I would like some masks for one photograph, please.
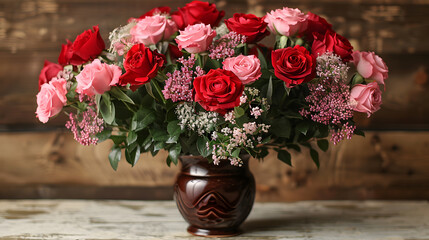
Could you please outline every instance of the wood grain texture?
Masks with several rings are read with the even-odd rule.
[[[287,2],[276,0],[218,0],[216,6],[226,11],[226,17],[230,17],[235,12],[250,12],[261,15],[270,10],[284,6],[300,8],[304,11],[311,11],[325,17],[334,25],[334,29],[350,39],[355,49],[375,51],[382,56],[390,68],[390,76],[386,85],[388,91],[384,96],[384,106],[373,118],[360,120],[360,125],[370,129],[429,129],[429,109],[427,92],[429,87],[428,78],[429,60],[429,41],[424,40],[428,37],[429,27],[427,16],[429,9],[429,0],[393,0],[389,1],[355,0],[351,1],[339,0],[292,0]],[[185,0],[174,1],[168,0],[150,1],[128,0],[119,1],[109,0],[2,0],[0,6],[0,129],[5,131],[20,129],[50,129],[63,126],[65,119],[64,115],[52,120],[44,126],[35,119],[37,84],[38,75],[45,59],[56,61],[62,44],[67,39],[73,40],[78,34],[94,25],[99,24],[103,38],[107,40],[108,33],[117,26],[125,24],[128,17],[136,17],[156,6],[168,5],[174,9],[185,4]],[[273,36],[264,42],[271,45]]]
[[[255,177],[257,192],[256,197],[257,201],[291,201],[317,199],[429,199],[429,132],[367,132],[367,138],[357,136],[330,149],[325,153],[320,153],[321,167],[318,171],[310,159],[307,151],[303,148],[303,153],[293,153],[293,168],[276,159],[276,155],[272,153],[262,162],[252,159],[250,166]],[[89,194],[90,189],[100,188],[99,198],[109,198],[107,193],[114,194],[111,187],[128,187],[122,195],[129,199],[153,199],[138,191],[148,194],[160,187],[158,196],[163,199],[172,196],[172,186],[178,171],[178,166],[167,167],[164,161],[166,154],[162,152],[154,158],[146,154],[142,155],[136,166],[132,168],[122,158],[117,172],[112,170],[107,159],[110,143],[106,142],[94,147],[84,147],[74,141],[71,134],[59,131],[39,133],[0,133],[0,167],[0,197],[16,197],[10,189],[22,189],[21,197],[58,198],[67,193],[67,190],[58,190],[63,186],[76,194],[76,198],[97,198],[97,194]],[[132,197],[131,191],[136,193],[136,197]],[[16,190],[15,194],[21,192]]]
[[[8,201],[2,200],[0,204],[0,220],[2,228],[0,235],[0,239],[4,240],[25,239],[60,239],[64,240],[85,239],[103,240],[112,239],[118,239],[129,240],[133,239],[154,240],[181,239],[202,239],[191,235],[186,232],[187,223],[182,219],[173,201],[98,201],[42,200]],[[425,201],[409,201],[401,202],[379,201],[310,201],[295,203],[256,203],[249,217],[242,225],[243,235],[227,239],[266,240],[285,239],[296,240],[345,240],[428,240],[429,232],[429,204]]]

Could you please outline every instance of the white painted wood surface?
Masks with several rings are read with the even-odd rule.
[[[204,239],[189,235],[185,230],[187,226],[172,201],[109,201],[75,200],[0,200],[0,239],[130,239]],[[429,201],[407,201],[403,202],[381,201],[308,201],[292,203],[256,203],[252,212],[242,227],[244,234],[231,239],[268,239],[272,240],[276,239],[341,240],[355,239],[376,240],[429,240]]]

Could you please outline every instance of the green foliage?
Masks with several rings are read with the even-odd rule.
[[[327,151],[329,147],[329,143],[328,140],[324,139],[319,139],[318,141],[317,139],[317,144],[320,149],[325,152]]]
[[[131,130],[137,131],[136,132],[146,128],[147,127],[156,120],[156,116],[154,111],[151,109],[147,109],[141,108],[143,109],[140,109],[136,112],[131,120]]]
[[[132,104],[134,104],[134,101],[125,93],[118,87],[112,87],[110,91],[110,92],[112,95],[113,96],[119,100]]]
[[[108,157],[112,168],[116,171],[118,166],[118,164],[121,158],[121,148],[117,147],[119,146],[114,145],[112,148],[110,153]]]
[[[99,103],[98,108],[99,109],[104,120],[107,124],[111,124],[114,122],[115,118],[115,108],[114,103],[110,100],[110,96],[107,92],[102,95]]]
[[[257,48],[258,58],[260,61],[261,65],[261,69],[267,69],[268,67],[268,65],[263,53],[261,51],[259,48]]]
[[[204,137],[198,137],[197,142],[197,146],[198,152],[199,152],[201,156],[206,157],[210,155],[211,153],[210,145],[207,149],[208,139]]]
[[[239,107],[235,107],[234,110],[235,118],[239,118],[243,116],[245,114],[245,110],[243,108]]]
[[[319,155],[317,151],[312,148],[310,148],[310,155],[313,161],[316,165],[318,169],[320,168]]]
[[[289,152],[285,150],[278,150],[277,158],[283,162],[289,165],[290,166],[292,165],[291,160],[291,156]]]
[[[291,124],[287,117],[282,117],[282,118],[274,120],[271,124],[270,132],[274,134],[279,137],[288,138],[290,137],[291,133]]]

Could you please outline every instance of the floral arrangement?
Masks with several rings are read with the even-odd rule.
[[[84,145],[96,144],[110,138],[114,144],[108,158],[115,171],[122,154],[131,165],[135,165],[141,153],[150,151],[153,156],[163,149],[168,151],[167,164],[177,164],[179,155],[202,155],[217,165],[221,161],[229,161],[232,165],[241,166],[240,154],[246,153],[258,159],[264,158],[270,149],[277,151],[279,160],[291,165],[290,150],[301,151],[302,147],[308,148],[312,159],[319,166],[317,147],[324,151],[328,150],[329,140],[334,144],[362,133],[356,129],[353,117],[354,111],[367,113],[368,117],[379,109],[382,102],[380,87],[388,76],[388,68],[381,58],[372,52],[355,51],[348,40],[334,31],[331,25],[323,18],[310,12],[306,14],[299,10],[286,7],[271,11],[261,18],[252,14],[237,13],[220,24],[225,12],[217,10],[215,5],[207,2],[193,1],[173,13],[169,7],[158,7],[137,18],[130,18],[126,24],[113,30],[109,35],[110,45],[107,49],[97,26],[83,32],[72,42],[63,45],[57,63],[46,62],[39,76],[39,92],[37,96],[37,118],[44,123],[63,110],[69,117],[66,127],[71,130],[76,140]],[[270,48],[259,43],[270,34],[275,35],[275,42]],[[350,67],[357,70],[350,74]]]

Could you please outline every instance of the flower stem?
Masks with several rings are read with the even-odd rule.
[[[162,101],[165,106],[166,102],[166,99],[165,99],[163,94],[157,81],[151,81],[151,84],[152,82],[158,94],[161,98]]]

